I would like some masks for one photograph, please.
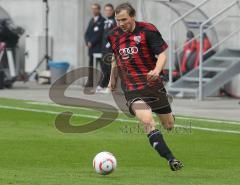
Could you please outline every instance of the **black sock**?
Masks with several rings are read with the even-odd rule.
[[[149,141],[151,145],[160,155],[161,156],[167,159],[168,161],[174,159],[174,157],[172,153],[165,142],[162,135],[160,131],[156,129],[156,130],[151,131],[148,135]]]

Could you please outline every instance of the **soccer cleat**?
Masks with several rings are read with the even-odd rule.
[[[180,161],[176,159],[173,159],[168,162],[170,167],[172,171],[176,171],[181,169],[183,166],[183,165]]]

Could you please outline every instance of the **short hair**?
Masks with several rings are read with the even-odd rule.
[[[97,3],[93,3],[92,6],[96,6],[100,11],[101,9],[101,5]]]
[[[111,3],[107,3],[106,5],[105,3],[104,9],[105,7],[109,7],[113,9],[114,9],[114,7]]]
[[[128,3],[123,3],[117,6],[115,10],[115,13],[118,14],[123,10],[127,10],[127,11],[129,15],[129,16],[134,17],[136,15],[136,11],[132,6],[131,4],[127,2]]]

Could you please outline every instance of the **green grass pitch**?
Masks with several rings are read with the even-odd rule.
[[[234,124],[218,123],[213,121],[190,119],[182,119],[178,116],[176,120],[176,125],[181,126],[185,126],[185,128],[178,128],[172,132],[163,132],[166,140],[174,153],[185,165],[181,171],[175,172],[170,171],[166,161],[158,156],[156,152],[150,147],[146,134],[142,133],[137,127],[137,123],[127,121],[117,120],[108,126],[90,133],[80,134],[67,134],[59,132],[54,126],[56,115],[54,112],[60,112],[68,110],[80,115],[73,117],[72,122],[75,125],[85,124],[93,119],[81,115],[90,115],[97,116],[101,113],[85,109],[81,109],[46,105],[30,104],[26,101],[4,99],[0,99],[0,185],[43,185],[240,185],[240,124]],[[92,166],[93,157],[99,152],[106,150],[111,152],[116,156],[118,163],[116,171],[108,176],[101,176],[95,173]],[[119,114],[119,118],[129,120],[131,119]],[[226,130],[234,131],[237,133],[225,133]],[[203,128],[206,130],[200,130],[195,128]],[[39,110],[34,112],[29,110]]]

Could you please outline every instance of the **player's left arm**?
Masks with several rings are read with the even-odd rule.
[[[155,68],[148,72],[147,79],[150,80],[156,80],[159,76],[159,75],[163,69],[166,63],[167,59],[166,53],[165,49],[166,50],[168,46],[166,42],[163,40],[162,36],[159,31],[150,31],[146,33],[148,46],[149,46],[152,52],[157,56],[157,60]]]
[[[159,75],[164,67],[166,63],[166,58],[167,60],[166,54],[167,53],[163,52],[159,54],[157,58],[158,58],[157,61],[155,68],[149,72],[147,76],[147,80],[156,80],[159,76]]]

